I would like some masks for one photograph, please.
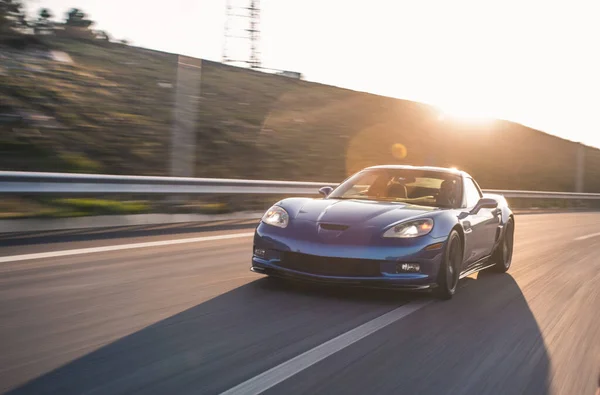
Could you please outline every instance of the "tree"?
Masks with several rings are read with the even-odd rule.
[[[87,28],[93,24],[93,21],[86,19],[87,15],[84,12],[77,8],[72,8],[67,14],[67,18],[65,22],[66,26],[81,27]]]
[[[0,32],[4,32],[21,28],[27,26],[27,22],[24,9],[22,3],[17,0],[0,0]]]
[[[41,8],[38,14],[39,15],[38,19],[34,25],[34,30],[35,34],[39,34],[45,32],[52,32],[52,23],[49,19],[53,16],[50,10],[46,8]]]
[[[39,11],[39,15],[40,19],[46,21],[53,17],[53,16],[50,10],[46,8],[43,8]]]
[[[84,19],[85,15],[82,11],[77,8],[71,8],[67,13],[67,18],[65,24],[70,25],[77,24],[79,20]]]

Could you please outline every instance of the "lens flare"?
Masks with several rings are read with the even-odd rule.
[[[397,143],[392,146],[392,155],[397,159],[402,159],[406,158],[407,154],[407,149],[404,145],[400,143]]]

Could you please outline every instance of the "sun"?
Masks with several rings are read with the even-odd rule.
[[[468,123],[491,123],[496,119],[490,111],[483,104],[470,101],[466,101],[455,100],[435,105],[434,106],[439,112],[438,118],[443,121],[456,121]]]

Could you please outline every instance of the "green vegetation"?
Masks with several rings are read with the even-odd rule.
[[[85,216],[98,215],[131,214],[140,214],[149,212],[151,207],[149,202],[141,201],[124,201],[88,198],[31,198],[27,199],[17,198],[3,199],[0,203],[0,218],[22,218],[29,217],[52,218]]]
[[[88,198],[64,198],[62,199],[55,199],[53,203],[58,206],[67,208],[81,213],[98,214],[133,214],[148,212],[148,204],[143,202],[131,201],[122,202],[113,200],[108,200]]]
[[[575,186],[577,144],[513,123],[499,120],[488,124],[463,124],[441,119],[433,108],[422,104],[362,93],[204,61],[202,65],[201,94],[197,108],[197,153],[196,176],[241,178],[338,181],[363,166],[387,163],[401,163],[458,167],[471,173],[484,188],[572,191]],[[13,170],[96,172],[119,174],[168,175],[169,145],[173,122],[178,56],[99,40],[90,40],[40,35],[45,51],[1,47],[0,76],[3,88],[0,92],[1,114],[12,114],[11,121],[0,122],[0,169]],[[586,147],[585,190],[600,193],[600,150]],[[63,62],[47,56],[50,50],[67,53],[73,62]],[[406,150],[396,148],[402,143]]]

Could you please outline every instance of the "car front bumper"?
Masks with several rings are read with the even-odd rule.
[[[424,236],[413,239],[366,240],[350,242],[341,242],[337,240],[321,240],[316,237],[296,237],[286,234],[285,230],[260,223],[255,232],[251,271],[258,273],[313,282],[367,287],[418,290],[430,289],[435,287],[446,239],[435,239],[429,236]],[[417,263],[420,268],[418,272],[409,272],[401,270],[402,263]],[[293,265],[290,256],[294,256]]]

